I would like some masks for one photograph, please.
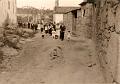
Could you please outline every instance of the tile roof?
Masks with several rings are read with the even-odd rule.
[[[54,13],[59,14],[63,14],[77,9],[80,9],[80,7],[55,7],[54,12]]]

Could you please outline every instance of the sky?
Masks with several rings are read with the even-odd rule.
[[[55,0],[17,0],[17,7],[31,6],[39,9],[43,8],[46,9],[53,9],[55,5]],[[78,4],[84,0],[59,0],[59,5],[62,6],[80,6]]]

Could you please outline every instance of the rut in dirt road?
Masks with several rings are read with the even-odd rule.
[[[104,83],[103,77],[100,71],[99,65],[97,61],[97,59],[94,52],[94,46],[91,40],[88,40],[81,38],[79,40],[75,38],[69,42],[65,40],[66,41],[61,41],[57,39],[56,40],[48,36],[44,39],[41,39],[41,34],[37,34],[35,38],[33,38],[31,42],[27,42],[25,45],[23,50],[18,58],[14,60],[13,64],[13,70],[7,72],[3,72],[0,76],[0,84],[91,84],[95,83],[95,84],[99,83],[100,84]]]

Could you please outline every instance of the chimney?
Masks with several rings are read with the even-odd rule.
[[[55,0],[55,7],[58,7],[59,5],[59,0]]]

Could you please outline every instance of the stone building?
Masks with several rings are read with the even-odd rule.
[[[105,82],[109,84],[110,83],[116,82],[118,84],[120,83],[120,9],[120,1],[118,0],[87,0],[80,4],[81,6],[81,8],[79,9],[70,11],[66,13],[65,14],[66,17],[64,22],[68,28],[69,29],[73,32],[74,32],[78,35],[82,35],[88,38],[91,38],[94,42],[96,46],[96,55],[100,64],[101,70],[102,71],[104,76]],[[73,25],[76,24],[76,27]]]
[[[73,35],[82,36],[87,37],[85,38],[90,38],[92,36],[90,31],[92,31],[92,25],[91,27],[92,21],[92,13],[93,7],[92,9],[92,4],[87,2],[83,2],[79,5],[81,6],[75,9],[65,13],[64,16],[64,24],[65,24],[67,29],[71,31]]]
[[[105,78],[106,83],[109,83],[116,82],[116,84],[119,84],[120,82],[120,49],[119,51],[120,47],[120,16],[120,1],[118,0],[96,0],[96,3],[93,3],[93,8],[94,8],[92,17],[92,21],[93,19],[92,23],[94,30],[93,40],[95,41],[96,46],[96,50],[98,57],[98,59],[100,63],[101,69],[103,72],[103,74]]]
[[[59,6],[54,8],[53,21],[56,23],[63,23],[64,21],[64,17],[65,19],[64,14],[68,12],[79,8],[80,7],[62,7],[64,6],[61,7]]]
[[[80,29],[79,29],[82,34],[81,35],[86,37],[87,38],[91,38],[92,36],[92,29],[93,31],[92,26],[92,9],[93,11],[92,3],[86,2],[82,2],[81,4],[80,2],[81,10],[81,15],[78,16],[81,16],[77,18],[79,19],[78,26]]]
[[[104,78],[106,82],[106,83],[110,83],[115,82],[119,84],[120,82],[120,45],[120,16],[120,1],[118,0],[97,0],[94,2],[88,0],[80,4],[81,6],[79,9],[73,10],[66,13],[63,15],[67,18],[63,18],[65,19],[64,22],[67,28],[73,32],[75,34],[83,37],[91,38],[94,42],[96,46],[96,55],[100,64],[101,70],[103,72]]]
[[[55,0],[55,5],[53,17],[53,21],[56,23],[64,23],[65,22],[67,18],[66,13],[67,13],[73,10],[78,9],[79,9],[79,7],[65,6],[59,6],[59,0]]]
[[[78,28],[78,26],[79,22],[78,24],[79,20],[78,19],[81,14],[80,15],[81,11],[81,8],[79,7],[80,8],[76,8],[76,9],[65,13],[64,16],[64,21],[63,21],[67,29],[67,31],[71,31],[72,33],[72,34],[76,35],[78,31],[80,28]]]
[[[40,13],[39,9],[38,9],[31,7],[25,7],[21,8],[17,8],[17,17],[18,21],[20,20],[18,18],[21,17],[22,19],[22,20],[19,21],[25,22],[37,22],[39,18],[40,19],[41,19],[40,14]]]
[[[6,24],[15,24],[16,22],[16,0],[0,0],[0,12],[1,10],[0,17],[0,27],[4,26]]]

